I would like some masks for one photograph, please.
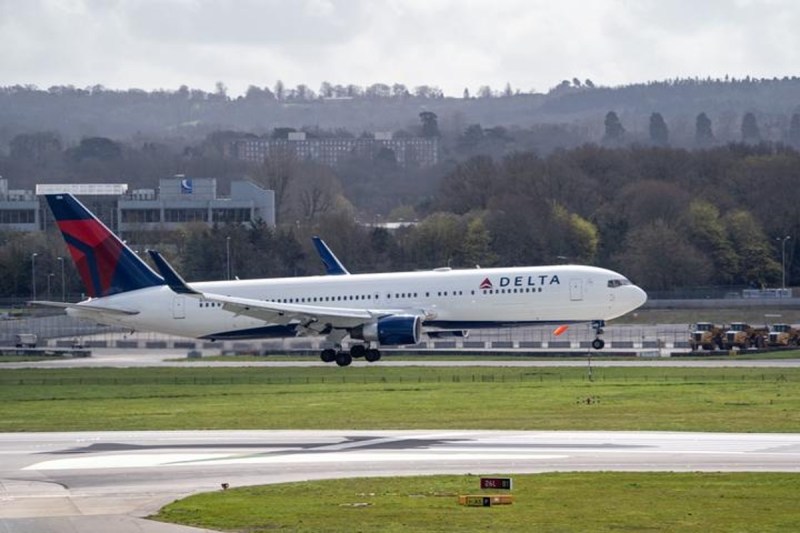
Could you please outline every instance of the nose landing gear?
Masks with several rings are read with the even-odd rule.
[[[598,350],[604,348],[605,344],[604,340],[600,336],[604,333],[603,329],[605,326],[605,322],[602,320],[596,320],[591,322],[591,326],[594,330],[595,334],[595,338],[591,344],[593,349]]]

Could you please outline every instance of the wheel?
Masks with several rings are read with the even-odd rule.
[[[592,341],[592,347],[597,350],[599,350],[603,348],[605,344],[603,340],[598,338],[597,338]]]
[[[350,354],[352,358],[360,358],[365,356],[367,352],[366,347],[362,344],[357,344],[350,347]]]
[[[352,361],[351,355],[347,352],[340,352],[336,354],[335,360],[337,365],[341,367],[345,367],[350,365]]]
[[[378,361],[381,357],[381,354],[379,350],[375,349],[370,349],[366,351],[365,359],[369,362],[374,362]]]
[[[332,361],[336,360],[336,352],[332,349],[329,348],[327,349],[322,350],[321,355],[321,360],[326,363],[334,362]]]

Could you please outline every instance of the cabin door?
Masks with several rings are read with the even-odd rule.
[[[174,296],[172,308],[173,312],[173,319],[185,319],[185,296]]]

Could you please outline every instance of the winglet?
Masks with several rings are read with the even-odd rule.
[[[191,288],[186,282],[163,257],[157,250],[148,250],[149,255],[154,262],[159,272],[173,292],[180,294],[200,294],[199,292]]]
[[[311,238],[325,266],[327,275],[349,275],[349,272],[338,259],[323,240],[317,236]]]

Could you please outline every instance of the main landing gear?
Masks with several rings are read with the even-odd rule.
[[[592,348],[598,350],[602,349],[605,345],[604,340],[600,337],[603,333],[603,329],[605,326],[604,320],[596,320],[591,322],[591,326],[595,332],[595,338],[591,344]]]
[[[363,358],[368,362],[376,362],[381,358],[381,354],[378,349],[370,348],[363,344],[355,344],[347,351],[342,350],[341,346],[337,345],[335,349],[329,348],[322,350],[320,357],[323,362],[329,363],[335,361],[338,366],[343,367],[351,365],[353,359],[359,358]]]

